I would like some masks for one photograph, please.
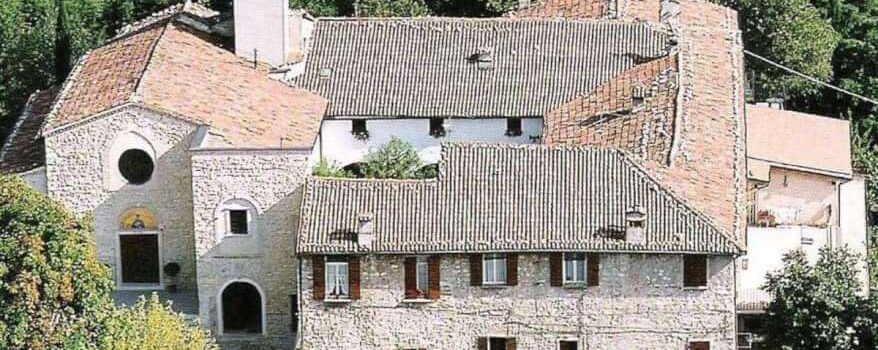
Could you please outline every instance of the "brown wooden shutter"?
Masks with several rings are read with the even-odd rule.
[[[349,267],[349,279],[350,299],[355,300],[359,300],[361,297],[360,289],[361,287],[361,269],[360,258],[356,256],[351,256],[348,261]]]
[[[517,343],[516,338],[507,338],[506,341],[506,349],[504,350],[517,350]]]
[[[600,278],[600,255],[597,253],[589,253],[587,256],[587,286],[598,286]]]
[[[322,256],[316,255],[318,256],[312,256],[312,260],[313,298],[315,300],[325,300],[325,258]]]
[[[486,337],[479,337],[478,340],[478,349],[481,350],[488,350],[488,338]]]
[[[506,254],[507,276],[507,281],[506,286],[516,286],[518,283],[518,254]]]
[[[440,287],[441,275],[440,271],[441,263],[441,257],[438,255],[434,255],[429,257],[428,264],[428,298],[432,300],[439,300],[441,293],[441,285]]]
[[[702,255],[684,255],[684,287],[702,287],[707,285],[707,263],[706,256]]]
[[[406,257],[404,260],[404,284],[405,290],[404,295],[406,299],[415,299],[419,297],[419,292],[417,289],[417,257]]]
[[[689,350],[710,350],[710,343],[708,342],[690,342],[689,345]]]
[[[470,262],[470,278],[472,286],[481,286],[483,281],[482,270],[482,254],[472,254],[469,256]]]
[[[555,287],[559,287],[563,286],[563,274],[562,270],[563,262],[563,253],[550,253],[550,285]]]

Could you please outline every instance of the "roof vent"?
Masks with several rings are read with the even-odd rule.
[[[644,225],[646,217],[646,213],[644,208],[640,206],[635,206],[630,208],[625,212],[626,230],[625,239],[627,243],[640,244],[646,244],[646,238],[644,230]]]
[[[478,68],[481,70],[493,69],[494,65],[494,61],[493,48],[489,47],[482,47],[477,50],[477,52],[469,57],[469,61],[476,63]]]
[[[373,215],[370,213],[361,213],[358,217],[357,242],[360,247],[368,249],[372,247],[372,242],[374,237],[373,226]]]
[[[332,69],[330,68],[321,68],[318,73],[319,78],[325,79],[330,77],[332,73]]]

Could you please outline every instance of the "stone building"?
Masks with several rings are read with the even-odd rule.
[[[119,301],[174,285],[179,291],[165,294],[181,311],[196,314],[226,348],[470,349],[616,349],[731,349],[735,347],[736,256],[743,253],[747,213],[747,193],[742,45],[735,11],[700,0],[547,0],[499,18],[316,18],[288,7],[286,0],[236,0],[232,17],[188,1],[125,28],[119,35],[83,56],[64,85],[33,94],[0,154],[0,172],[17,173],[76,212],[94,217],[99,257],[113,269]],[[438,169],[438,179],[413,181],[310,178],[313,166],[322,159],[356,172],[367,152],[393,137],[412,143],[424,164]]]

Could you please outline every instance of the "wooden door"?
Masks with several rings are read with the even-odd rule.
[[[159,263],[159,252],[158,235],[154,234],[133,234],[129,235],[119,235],[122,278],[122,284],[160,284]]]

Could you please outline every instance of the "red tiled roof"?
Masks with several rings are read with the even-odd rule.
[[[245,148],[260,147],[312,147],[317,134],[327,102],[317,95],[270,78],[266,66],[254,68],[253,64],[216,45],[204,34],[175,21],[171,18],[154,24],[110,43],[89,53],[71,76],[57,111],[46,126],[46,130],[53,130],[85,119],[97,113],[127,103],[140,103],[147,107],[197,124],[210,126],[212,133],[219,135],[224,146]]]
[[[601,18],[610,15],[610,0],[545,0],[533,5],[510,13],[509,16],[514,17],[555,17],[578,18]]]
[[[45,156],[44,141],[39,132],[42,125],[58,93],[58,88],[51,88],[46,90],[38,91],[32,94],[10,136],[0,153],[0,173],[19,173],[28,171],[45,165]]]

